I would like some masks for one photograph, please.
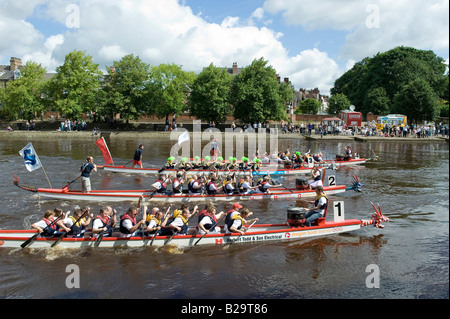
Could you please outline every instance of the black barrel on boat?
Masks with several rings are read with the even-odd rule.
[[[302,177],[297,177],[296,180],[296,188],[302,190],[307,189],[308,187],[308,182],[306,178]]]
[[[306,213],[304,209],[304,208],[299,207],[295,207],[293,208],[289,208],[287,212],[287,221],[290,226],[303,226],[306,221],[305,217]]]

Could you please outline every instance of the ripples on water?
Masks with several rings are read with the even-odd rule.
[[[321,298],[448,298],[448,244],[449,175],[448,144],[441,142],[425,143],[374,142],[370,143],[351,143],[358,153],[370,157],[373,150],[381,160],[360,167],[346,168],[327,172],[336,176],[340,184],[351,185],[353,173],[357,175],[365,186],[362,193],[350,192],[329,200],[345,200],[346,218],[368,219],[373,211],[371,202],[380,204],[384,213],[391,221],[385,229],[365,228],[353,233],[306,240],[260,244],[235,244],[226,252],[219,247],[197,247],[186,249],[171,245],[161,248],[94,250],[35,249],[15,250],[0,249],[0,297],[9,298],[199,298],[298,299]],[[18,152],[27,142],[0,141],[1,165],[0,199],[3,205],[0,215],[0,229],[23,228],[40,219],[45,210],[59,207],[72,211],[77,203],[66,201],[42,200],[13,186],[10,182],[12,170],[21,178],[21,183],[42,187],[49,186],[42,170],[27,173]],[[101,155],[93,140],[63,140],[32,141],[53,186],[61,187],[78,175],[78,168],[88,154],[93,154],[97,163],[102,164]],[[107,143],[117,164],[128,162],[138,144],[142,142],[147,146],[144,151],[144,166],[160,167],[165,161],[172,145],[163,140],[112,140]],[[244,203],[264,224],[285,222],[287,208],[294,206],[307,206],[303,200],[257,201]],[[139,189],[149,187],[154,177],[141,177],[99,172],[92,175],[93,188],[130,188]],[[280,140],[280,149],[320,150],[331,156],[341,152],[346,143],[326,141],[321,143],[296,140]],[[66,267],[71,264],[79,265],[81,274],[81,289],[69,289],[64,285],[67,277]],[[380,272],[380,289],[366,288],[366,267],[371,264],[379,265]],[[295,177],[286,177],[282,182],[292,188],[295,184]],[[118,203],[113,206],[122,213],[130,203]],[[95,214],[100,207],[100,203],[88,203]],[[218,203],[218,210],[228,210],[230,205]],[[158,207],[167,208],[165,204],[159,202]]]

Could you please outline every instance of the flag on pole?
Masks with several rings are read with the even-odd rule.
[[[190,139],[189,132],[187,131],[185,132],[179,136],[178,140],[178,144],[181,145],[183,142],[191,140]]]
[[[41,163],[37,154],[33,146],[32,147],[32,143],[28,143],[23,149],[19,151],[20,156],[24,159],[27,170],[31,172],[42,167]]]
[[[96,142],[97,146],[99,147],[101,151],[106,165],[109,165],[113,163],[113,160],[109,150],[103,137],[100,137]]]

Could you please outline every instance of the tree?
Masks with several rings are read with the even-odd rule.
[[[390,113],[391,107],[391,101],[388,97],[386,91],[383,87],[374,88],[369,90],[365,99],[364,100],[363,106],[360,111],[366,113],[370,112],[381,115],[386,115]]]
[[[344,95],[346,94],[336,94],[332,96],[329,99],[328,113],[331,114],[337,115],[339,114],[341,110],[346,110],[350,107],[351,103],[349,99]]]
[[[231,102],[233,106],[234,113],[234,117],[246,123],[253,123],[264,122],[268,120],[279,120],[286,119],[286,103],[292,101],[293,97],[293,90],[292,86],[278,83],[276,72],[271,66],[267,66],[267,62],[261,58],[258,60],[255,59],[248,67],[243,68],[240,74],[234,78],[231,89]]]
[[[173,114],[179,115],[186,110],[186,96],[190,93],[192,85],[196,77],[195,73],[183,71],[181,66],[174,64],[160,64],[162,65],[152,67],[150,73],[149,81],[146,84],[145,88],[147,96],[147,114],[154,114],[160,118]]]
[[[47,70],[40,65],[32,61],[28,61],[25,66],[21,69],[20,78],[9,82],[7,88],[3,90],[2,98],[1,99],[3,108],[2,109],[3,116],[8,119],[14,119],[20,117],[27,120],[33,119],[41,115],[46,110],[46,106],[42,96],[44,89],[44,76]]]
[[[406,115],[408,118],[410,123],[417,123],[425,120],[433,122],[438,115],[439,109],[436,94],[426,80],[422,79],[417,79],[404,86],[402,90],[394,97],[393,110],[396,113],[400,113]]]
[[[190,114],[197,117],[206,122],[214,121],[216,123],[224,123],[227,115],[231,115],[230,104],[230,89],[232,81],[232,76],[225,69],[216,67],[212,63],[200,73],[195,80],[192,87],[192,91],[188,99],[189,103]]]
[[[96,109],[98,104],[98,97],[100,85],[100,78],[102,74],[97,64],[93,64],[91,56],[88,56],[83,52],[75,50],[65,56],[65,63],[61,66],[57,67],[55,76],[50,80],[49,87],[50,95],[54,109],[72,119],[78,118],[84,112],[90,112]]]
[[[321,104],[318,100],[311,98],[307,98],[309,99],[304,100],[301,102],[296,110],[296,114],[316,114],[320,111]]]
[[[149,78],[149,71],[150,67],[147,63],[142,62],[140,58],[131,54],[124,57],[119,61],[114,61],[113,66],[107,69],[107,74],[105,77],[105,85],[103,89],[102,109],[101,113],[110,115],[112,117],[119,113],[122,118],[127,120],[139,118],[146,111],[145,85]]]
[[[417,80],[422,79],[427,82],[436,95],[441,96],[445,95],[446,85],[444,72],[446,68],[443,58],[439,57],[432,51],[419,50],[414,48],[406,47],[398,47],[391,50],[378,54],[373,57],[364,59],[360,62],[356,63],[353,68],[336,80],[334,86],[331,90],[332,95],[339,93],[345,94],[350,100],[364,115],[369,112],[376,113],[380,112],[387,113],[394,113],[392,103],[394,96],[402,90],[408,84]],[[373,104],[369,95],[378,99]],[[388,110],[384,109],[389,105]],[[385,91],[384,95],[381,89]]]

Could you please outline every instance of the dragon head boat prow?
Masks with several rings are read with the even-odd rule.
[[[389,218],[386,217],[382,214],[380,205],[378,203],[378,210],[377,207],[372,203],[371,203],[374,208],[375,212],[372,215],[372,219],[368,220],[361,220],[361,226],[365,226],[374,225],[374,227],[380,228],[384,228],[386,226],[381,223],[388,222],[389,222]]]

